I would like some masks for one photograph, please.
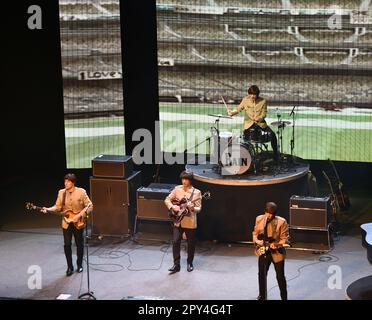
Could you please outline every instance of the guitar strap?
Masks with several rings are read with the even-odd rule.
[[[66,199],[66,190],[65,190],[63,195],[62,202],[61,212],[62,212],[63,214],[65,205]]]
[[[189,199],[187,200],[190,201],[191,201],[193,197],[195,189],[193,186],[193,190],[191,194]]]

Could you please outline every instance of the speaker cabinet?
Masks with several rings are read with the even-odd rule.
[[[331,233],[327,230],[304,229],[290,228],[289,235],[290,233],[290,241],[293,249],[303,250],[320,251],[329,251],[333,246],[333,238]]]
[[[136,207],[136,191],[141,183],[141,177],[140,172],[136,172],[127,179],[113,179],[90,177],[90,185],[91,199],[93,203],[94,209],[92,217],[92,234],[95,235],[120,236],[126,236],[133,230]]]
[[[146,187],[142,187],[137,190],[137,219],[147,220],[166,221],[170,220],[168,216],[168,211],[164,203],[165,199],[174,188],[177,185],[173,184],[167,184],[153,183]]]
[[[92,160],[92,168],[94,177],[114,178],[127,178],[132,175],[133,171],[133,163],[132,156],[105,155],[100,155]]]
[[[328,230],[328,225],[331,221],[331,217],[330,198],[328,197],[323,198],[305,197],[295,195],[290,198],[290,224],[291,228],[304,228],[324,230]]]

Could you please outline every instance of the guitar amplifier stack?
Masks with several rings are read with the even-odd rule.
[[[136,191],[141,184],[141,171],[133,171],[133,162],[131,156],[105,155],[100,155],[92,160],[92,165],[93,175],[90,179],[90,191],[93,204],[92,234],[99,236],[119,236],[126,237],[133,231],[136,207]]]
[[[330,201],[329,197],[320,198],[316,197],[306,197],[295,195],[290,198],[290,238],[293,248],[316,251],[326,251],[330,250],[333,244],[332,235],[329,230],[329,226],[332,220]]]
[[[133,165],[132,156],[103,155],[100,155],[92,160],[92,164],[93,176],[95,177],[124,179],[129,177],[133,172]]]
[[[146,187],[140,187],[137,191],[137,211],[135,227],[135,233],[136,231],[136,227],[139,220],[164,221],[171,221],[168,215],[168,211],[164,203],[165,199],[174,188],[177,185],[173,184],[153,183]]]

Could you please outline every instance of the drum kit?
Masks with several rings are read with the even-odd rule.
[[[233,132],[227,131],[220,132],[219,125],[220,118],[229,119],[233,117],[219,114],[210,114],[208,115],[215,118],[215,126],[211,127],[211,132],[214,150],[211,154],[211,163],[215,163],[214,170],[218,173],[224,175],[241,175],[249,171],[257,174],[261,172],[263,168],[263,152],[268,150],[267,145],[271,140],[272,131],[264,131],[256,122],[249,128],[244,130],[242,135],[234,135]],[[291,122],[281,120],[281,116],[277,114],[278,120],[270,124],[277,128],[278,141],[280,141],[280,146],[279,155],[283,152],[283,141],[282,137],[284,129],[291,124]],[[292,140],[291,142],[291,154],[292,152]]]

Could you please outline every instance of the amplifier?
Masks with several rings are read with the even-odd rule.
[[[100,155],[92,160],[92,168],[94,177],[114,178],[119,178],[123,179],[127,178],[132,175],[133,171],[133,163],[132,156],[108,155]]]
[[[164,203],[165,199],[174,188],[177,185],[173,184],[152,183],[147,187],[142,187],[137,190],[137,219],[150,220],[162,221],[166,221],[170,220],[168,216],[168,211]]]
[[[330,198],[328,197],[319,198],[315,197],[306,197],[294,195],[290,199],[290,227],[293,228],[316,229],[323,230],[327,230],[329,224],[331,220],[331,213]]]
[[[92,234],[97,235],[120,236],[125,236],[131,232],[134,228],[136,204],[136,191],[141,184],[141,172],[137,171],[126,179],[101,178],[93,177],[90,178],[90,189],[91,199],[94,206],[94,210],[92,216]]]
[[[333,238],[331,232],[328,230],[304,229],[290,228],[289,233],[290,237],[290,241],[293,249],[303,250],[320,251],[329,251],[333,246]]]

